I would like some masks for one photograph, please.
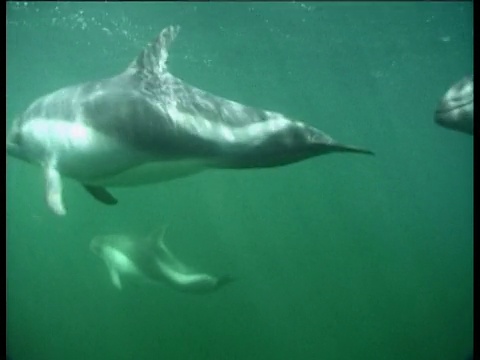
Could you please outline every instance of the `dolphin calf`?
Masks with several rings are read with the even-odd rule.
[[[216,277],[208,274],[197,272],[183,264],[169,251],[164,242],[165,226],[162,231],[158,231],[143,239],[137,239],[128,235],[116,234],[95,237],[90,244],[90,249],[106,263],[112,282],[118,289],[122,289],[121,276],[134,281],[157,283],[165,283],[177,290],[185,292],[202,293],[216,290],[233,281],[233,277],[227,276]]]
[[[42,167],[45,179],[47,204],[58,215],[66,214],[62,192],[62,177],[68,177],[81,183],[90,194],[104,204],[114,204],[118,202],[106,187],[132,186],[160,182],[187,176],[208,169],[240,169],[278,167],[316,156],[336,152],[373,154],[371,151],[339,143],[323,132],[302,122],[293,120],[277,112],[258,109],[216,96],[189,85],[171,74],[167,68],[168,50],[179,31],[179,26],[171,26],[164,29],[123,72],[113,77],[63,88],[37,99],[14,121],[7,138],[7,154]]]
[[[446,93],[442,97],[435,111],[434,121],[439,125],[446,128],[467,134],[473,135],[473,111],[474,107],[473,102],[473,75],[465,77],[450,87]]]

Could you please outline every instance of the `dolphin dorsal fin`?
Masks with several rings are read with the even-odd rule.
[[[167,67],[166,63],[168,58],[168,50],[170,45],[178,34],[180,27],[178,26],[170,26],[163,29],[157,37],[145,47],[137,57],[129,66],[125,72],[134,73],[140,72],[146,75],[160,75],[165,72]]]
[[[162,226],[160,230],[157,231],[153,239],[152,240],[156,242],[156,246],[161,249],[167,248],[165,247],[164,241],[165,235],[169,225],[167,224],[166,224]]]
[[[165,244],[164,239],[168,226],[168,224],[164,224],[159,230],[154,231],[152,235],[150,235],[149,239],[152,243],[155,249],[158,262],[162,265],[172,269],[177,272],[187,273],[191,270],[175,257],[175,255],[169,250]]]
[[[149,236],[148,235],[147,240],[152,248],[156,250],[157,252],[164,253],[166,248],[164,241],[165,235],[169,224],[165,224],[151,232]]]

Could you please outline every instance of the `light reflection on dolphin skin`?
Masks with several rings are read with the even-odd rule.
[[[264,168],[283,166],[328,153],[343,152],[373,155],[372,151],[339,143],[320,130],[276,112],[254,108],[209,93],[194,87],[174,76],[167,69],[168,49],[179,31],[179,27],[171,26],[164,29],[121,74],[105,79],[67,87],[46,95],[33,102],[13,124],[7,140],[7,154],[42,167],[45,179],[47,204],[56,214],[65,215],[62,177],[67,177],[80,182],[90,194],[104,204],[112,205],[118,202],[105,187],[132,186],[155,183],[183,177],[209,169],[241,169]]]
[[[473,98],[473,75],[465,77],[450,87],[446,93],[442,97],[435,111],[434,122],[441,126],[455,131],[464,133],[472,136],[474,127],[473,122],[473,113],[474,109]]]

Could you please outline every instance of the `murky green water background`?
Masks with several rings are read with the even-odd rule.
[[[340,3],[12,3],[7,4],[7,126],[34,98],[66,85],[111,76],[121,71],[163,27],[176,23],[183,27],[171,50],[170,72],[198,87],[250,105],[277,110],[317,126],[340,141],[370,148],[377,156],[334,154],[277,169],[249,171],[212,171],[173,182],[134,189],[112,189],[121,202],[115,207],[106,207],[92,199],[77,183],[66,180],[64,191],[68,214],[65,218],[55,217],[45,205],[42,170],[8,157],[7,162],[7,308],[7,350],[13,360],[262,359],[329,359],[448,360],[465,359],[473,347],[473,138],[434,126],[432,113],[440,96],[452,83],[473,71],[473,3],[405,2]],[[121,231],[143,234],[165,223],[170,224],[166,242],[181,259],[199,269],[218,274],[229,273],[240,279],[234,284],[208,296],[183,295],[165,287],[127,287],[120,292],[112,286],[105,265],[87,249],[92,236]]]

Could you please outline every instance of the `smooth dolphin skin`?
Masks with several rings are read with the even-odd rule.
[[[464,78],[451,86],[441,99],[435,111],[434,121],[441,126],[455,131],[464,133],[469,135],[473,135],[473,113],[474,109],[473,98],[473,75]]]
[[[164,244],[164,238],[166,227],[143,240],[122,234],[115,234],[95,237],[90,244],[90,249],[106,263],[112,282],[117,289],[122,289],[122,278],[135,282],[154,283],[166,283],[175,289],[183,292],[200,293],[212,292],[232,282],[233,278],[229,276],[218,277],[204,273],[198,272],[186,266],[173,255]]]
[[[117,200],[107,191],[106,187],[125,187],[160,182],[187,176],[208,169],[241,169],[278,167],[313,157],[334,152],[373,154],[371,151],[338,143],[320,130],[276,112],[252,108],[214,95],[193,87],[169,73],[167,67],[168,49],[178,33],[179,27],[171,26],[164,29],[121,74],[101,80],[63,88],[34,101],[13,124],[7,139],[7,154],[42,167],[45,179],[47,204],[58,215],[66,214],[62,191],[62,176],[79,181],[92,196],[106,204],[116,204]]]

